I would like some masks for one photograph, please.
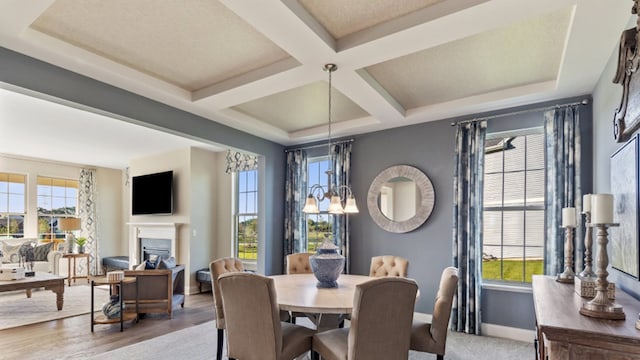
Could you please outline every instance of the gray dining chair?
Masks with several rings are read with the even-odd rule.
[[[414,280],[400,277],[382,277],[365,282],[356,286],[350,327],[331,330],[318,333],[313,337],[312,348],[325,360],[369,359],[374,360],[391,359],[395,360],[408,359],[409,351],[411,328],[415,302],[418,287]]]
[[[411,350],[436,354],[438,360],[443,360],[446,349],[446,342],[448,330],[448,326],[451,313],[452,305],[459,277],[457,268],[453,267],[448,267],[443,270],[438,290],[435,301],[431,322],[428,322],[414,319],[412,326],[410,346]]]
[[[306,327],[280,321],[280,314],[273,279],[258,274],[248,273],[227,273],[220,276],[218,280],[225,314],[229,359],[252,360],[292,360],[311,350],[311,343],[314,330]]]

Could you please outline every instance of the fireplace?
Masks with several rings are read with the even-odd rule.
[[[167,259],[172,256],[171,251],[171,239],[165,239],[140,238],[140,259],[139,263],[142,263],[144,261],[149,261],[153,263],[157,263],[161,259]]]
[[[131,232],[129,244],[129,258],[130,264],[139,264],[146,260],[157,261],[159,257],[165,259],[173,256],[177,259],[179,254],[176,253],[177,229],[179,224],[173,223],[130,223],[131,228]]]

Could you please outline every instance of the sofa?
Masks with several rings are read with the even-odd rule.
[[[136,284],[138,287],[138,314],[167,314],[169,318],[172,318],[173,310],[179,307],[184,307],[185,295],[184,288],[185,284],[184,275],[185,269],[184,265],[175,265],[168,268],[160,269],[136,270],[125,270],[123,274],[127,277],[137,277],[137,284],[133,283],[125,284],[123,290],[123,298],[126,308],[131,310],[135,309]]]
[[[2,238],[0,241],[0,266],[5,268],[16,267],[20,266],[20,250],[22,246],[31,246],[35,259],[33,262],[33,270],[37,272],[47,272],[55,275],[59,275],[59,263],[63,253],[59,251],[54,250],[54,243],[52,242],[39,244],[37,239],[31,238]]]

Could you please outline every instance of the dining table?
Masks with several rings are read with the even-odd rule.
[[[338,286],[334,288],[327,288],[317,287],[318,282],[313,274],[288,274],[286,275],[274,275],[270,276],[274,281],[277,298],[280,310],[303,313],[315,324],[318,331],[322,331],[337,328],[347,315],[352,313],[356,285],[374,279],[374,277],[348,274],[341,274],[337,280]]]

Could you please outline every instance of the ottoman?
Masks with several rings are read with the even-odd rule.
[[[196,271],[196,279],[199,283],[199,292],[202,292],[202,286],[203,284],[207,284],[212,287],[212,282],[210,270],[211,269],[205,268]]]
[[[120,270],[129,270],[129,256],[113,256],[111,257],[103,257],[102,262],[103,271],[105,274],[109,271]]]

